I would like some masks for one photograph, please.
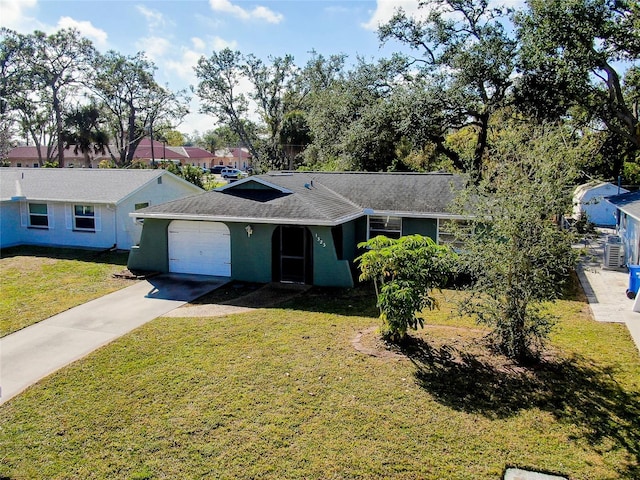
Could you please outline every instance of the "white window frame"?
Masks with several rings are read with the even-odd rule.
[[[49,209],[49,205],[46,203],[32,202],[27,203],[27,212],[28,226],[29,228],[44,229],[50,229]],[[33,216],[46,218],[46,225],[34,225],[32,222],[32,218]],[[45,213],[37,213],[31,212],[31,205],[36,206],[36,205],[40,206],[44,205],[45,209]]]
[[[458,228],[470,230],[471,226],[468,221],[464,219],[448,218],[439,218],[438,221],[437,243],[440,245],[448,245],[455,249],[458,249],[462,247],[462,242],[454,238],[453,229],[442,228],[443,224],[454,223],[462,225]],[[468,236],[472,233],[469,231]]]
[[[73,222],[73,230],[77,231],[96,232],[96,209],[94,205],[78,204],[74,204],[72,208]],[[88,219],[90,218],[93,222],[93,228],[88,228],[78,227],[77,222],[78,219]],[[79,215],[76,212],[77,207],[81,207],[83,210],[83,214]],[[91,215],[84,214],[84,209],[89,208],[91,209]]]
[[[378,235],[384,235],[390,238],[398,238],[402,236],[402,231],[403,221],[402,217],[398,216],[388,215],[368,215],[367,218],[367,240],[375,237]],[[385,221],[385,228],[381,229],[377,228],[373,231],[376,233],[372,234],[371,219],[377,220],[379,219]],[[386,228],[391,220],[399,220],[399,229]]]

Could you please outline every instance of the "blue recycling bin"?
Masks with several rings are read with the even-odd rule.
[[[635,298],[640,288],[640,265],[628,265],[629,273],[629,287],[626,293],[628,297],[632,299]]]

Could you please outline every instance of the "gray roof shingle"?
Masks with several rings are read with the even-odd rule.
[[[640,190],[635,192],[627,193],[613,196],[605,197],[606,200],[614,205],[620,210],[637,219],[640,220]]]
[[[396,212],[411,216],[429,216],[452,215],[451,206],[456,190],[462,186],[462,178],[456,175],[436,173],[428,174],[336,172],[277,172],[250,177],[238,184],[239,189],[231,186],[192,197],[142,209],[136,212],[137,217],[182,218],[273,223],[293,223],[313,225],[335,225],[363,215],[367,209],[383,213]],[[275,190],[247,189],[252,179],[259,179],[292,192],[284,193]]]
[[[142,169],[138,170],[110,169],[33,168],[0,168],[0,201],[6,201],[16,197],[25,197],[30,200],[47,201],[104,203],[115,204],[148,183],[163,175],[173,175],[163,170]]]

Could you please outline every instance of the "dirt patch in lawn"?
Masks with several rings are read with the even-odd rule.
[[[389,359],[409,359],[413,362],[422,366],[437,362],[445,361],[451,365],[457,365],[461,366],[469,364],[482,365],[498,372],[520,374],[527,372],[530,368],[519,364],[496,352],[488,336],[489,329],[441,325],[425,325],[424,329],[412,331],[403,344],[396,344],[383,339],[380,332],[380,327],[374,326],[361,331],[352,339],[351,344],[357,351],[370,356]],[[540,363],[552,362],[557,356],[557,352],[550,347],[541,354]]]

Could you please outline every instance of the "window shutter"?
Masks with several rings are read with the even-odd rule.
[[[48,203],[47,204],[48,228],[52,230],[55,226],[54,217],[55,217],[54,212],[55,205]]]
[[[66,229],[71,230],[73,229],[73,211],[72,213],[73,206],[69,204],[65,204],[65,219]]]
[[[101,219],[101,207],[99,206],[94,206],[94,213],[95,227],[95,231],[100,231],[102,230]]]
[[[23,201],[21,202],[20,203],[20,208],[21,226],[23,227],[27,227],[28,225],[28,219],[27,202]]]

